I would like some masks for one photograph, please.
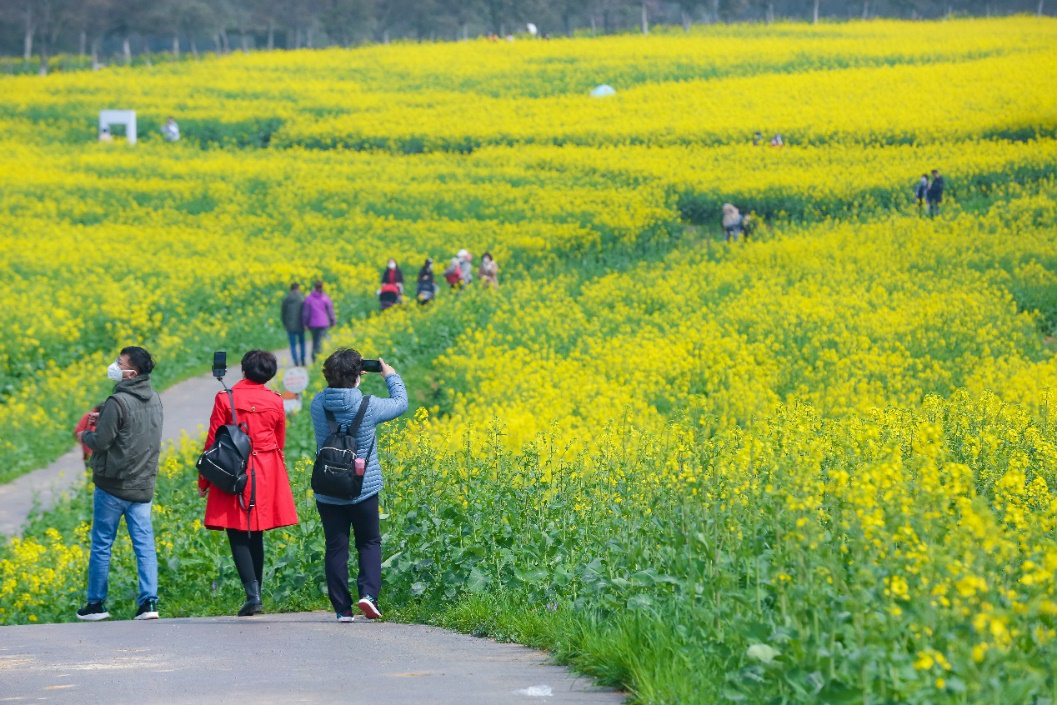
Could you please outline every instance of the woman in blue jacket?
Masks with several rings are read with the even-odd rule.
[[[358,608],[369,620],[382,618],[377,601],[381,583],[381,542],[378,495],[383,486],[376,439],[376,426],[404,414],[408,407],[408,399],[404,383],[392,367],[380,360],[382,377],[388,386],[389,398],[369,397],[364,416],[356,433],[357,447],[367,457],[361,493],[356,498],[346,499],[317,494],[316,501],[326,539],[325,572],[329,596],[340,622],[353,622],[352,599],[349,589],[349,545],[351,528],[358,556]],[[322,371],[329,385],[312,399],[311,412],[318,452],[331,430],[328,414],[338,426],[351,426],[364,397],[358,388],[364,374],[363,359],[359,352],[342,347],[326,358]]]

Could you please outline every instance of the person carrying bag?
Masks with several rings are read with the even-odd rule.
[[[377,449],[377,426],[403,414],[408,409],[408,396],[401,377],[381,359],[377,366],[389,390],[389,398],[364,396],[359,388],[364,372],[364,360],[357,351],[343,348],[336,351],[326,359],[322,370],[329,386],[312,398],[311,413],[317,445],[317,464],[314,470],[313,487],[326,541],[324,567],[329,596],[339,622],[352,622],[354,605],[349,586],[350,531],[354,535],[359,570],[357,579],[358,599],[355,605],[369,620],[382,617],[378,604],[382,570],[379,495],[384,485]]]
[[[261,593],[263,581],[264,555],[263,533],[268,530],[297,524],[298,519],[283,455],[286,427],[286,418],[280,395],[264,386],[275,376],[278,366],[274,355],[264,350],[251,350],[242,359],[243,380],[216,396],[198,480],[199,495],[207,498],[203,525],[209,530],[226,530],[236,569],[245,591],[246,600],[238,612],[238,616],[249,616],[263,612]],[[206,458],[212,450],[229,442],[241,448],[245,447],[240,434],[245,436],[250,449],[247,460],[248,480],[229,472],[222,474],[200,472]]]

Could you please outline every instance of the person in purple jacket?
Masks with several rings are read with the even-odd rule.
[[[312,359],[314,363],[322,350],[322,340],[327,330],[334,325],[336,320],[332,301],[328,295],[323,292],[323,281],[317,280],[314,284],[313,290],[305,299],[302,310],[303,325],[310,330],[312,338]]]

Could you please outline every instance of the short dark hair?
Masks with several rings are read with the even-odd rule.
[[[321,280],[316,280],[314,283],[314,289],[318,291],[322,291],[323,287],[323,281]]]
[[[358,379],[363,373],[363,358],[358,351],[347,348],[339,348],[326,359],[323,366],[323,374],[331,388],[351,388],[355,386]]]
[[[292,290],[296,290],[300,288],[300,286],[299,282],[294,281],[296,282],[291,283],[290,288]]]
[[[268,382],[275,376],[278,368],[276,357],[271,352],[257,349],[246,352],[241,361],[243,376],[250,381],[261,384]]]
[[[154,361],[150,353],[144,348],[137,346],[127,346],[120,351],[119,356],[124,355],[128,356],[129,362],[132,368],[136,370],[138,374],[150,374],[154,367]]]

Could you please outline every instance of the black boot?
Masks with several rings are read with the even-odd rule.
[[[259,583],[255,580],[250,582],[243,583],[246,594],[246,600],[243,606],[238,612],[238,616],[252,616],[263,612]]]

